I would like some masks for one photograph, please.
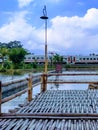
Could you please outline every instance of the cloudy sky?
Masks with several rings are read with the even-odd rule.
[[[44,20],[40,19],[40,16],[43,16],[42,11],[45,4],[47,8],[47,14],[49,18],[47,22],[47,36],[48,52],[55,52],[61,54],[80,55],[80,54],[84,55],[88,55],[91,53],[97,53],[98,55],[98,0],[0,0],[0,42],[4,42],[9,43],[7,42],[16,40],[20,41],[23,44],[25,48],[36,54],[40,54],[44,53],[44,44],[45,46],[44,39]]]

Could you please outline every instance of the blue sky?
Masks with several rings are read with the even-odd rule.
[[[34,53],[39,54],[44,54],[44,21],[40,19],[44,5],[46,5],[47,9],[47,14],[49,18],[48,20],[47,35],[48,52],[55,52],[61,54],[68,55],[66,54],[73,55],[88,55],[91,53],[97,53],[98,55],[98,1],[96,0],[0,0],[0,42],[4,42],[8,43],[10,41],[19,40],[24,46],[27,49]]]

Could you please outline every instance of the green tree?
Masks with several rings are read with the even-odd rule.
[[[26,50],[23,48],[13,48],[10,50],[9,57],[9,58],[12,62],[14,66],[14,68],[19,68],[19,65],[22,65],[20,64],[24,61],[25,57],[26,53],[27,54]]]
[[[20,41],[11,41],[7,44],[7,48],[22,48],[23,45],[22,45]]]
[[[63,56],[58,55],[60,54],[55,54],[53,57],[53,62],[55,65],[57,74],[59,71],[61,74],[62,70],[63,58]]]
[[[63,56],[58,55],[60,54],[55,54],[53,57],[53,63],[55,64],[59,64],[63,63]]]
[[[0,57],[2,60],[2,69],[4,65],[4,58],[8,55],[9,51],[6,47],[0,47]]]
[[[7,43],[4,43],[0,42],[0,48],[7,48]]]
[[[14,40],[16,41],[11,41],[7,43],[4,43],[0,42],[0,48],[4,47],[3,48],[5,47],[8,48],[12,49],[10,48],[22,48],[23,45],[22,45],[20,41],[18,41]]]

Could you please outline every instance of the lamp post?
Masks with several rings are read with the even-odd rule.
[[[46,75],[47,73],[47,66],[48,62],[47,57],[47,19],[48,19],[47,15],[46,6],[44,6],[43,11],[43,16],[39,17],[44,20],[45,20],[45,70],[44,71]]]

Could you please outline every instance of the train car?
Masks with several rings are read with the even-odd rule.
[[[63,56],[63,62],[69,64],[75,64],[76,60],[76,57],[74,56],[66,55],[68,56]]]
[[[37,55],[29,54],[25,56],[25,58],[24,62],[26,63],[30,63],[37,62],[39,64],[44,64],[45,62],[45,56],[43,55]],[[51,56],[50,55],[46,58],[48,59],[48,63],[52,62],[51,61]]]
[[[98,64],[98,55],[93,55],[83,56],[80,55],[75,57],[76,59],[75,64]]]

